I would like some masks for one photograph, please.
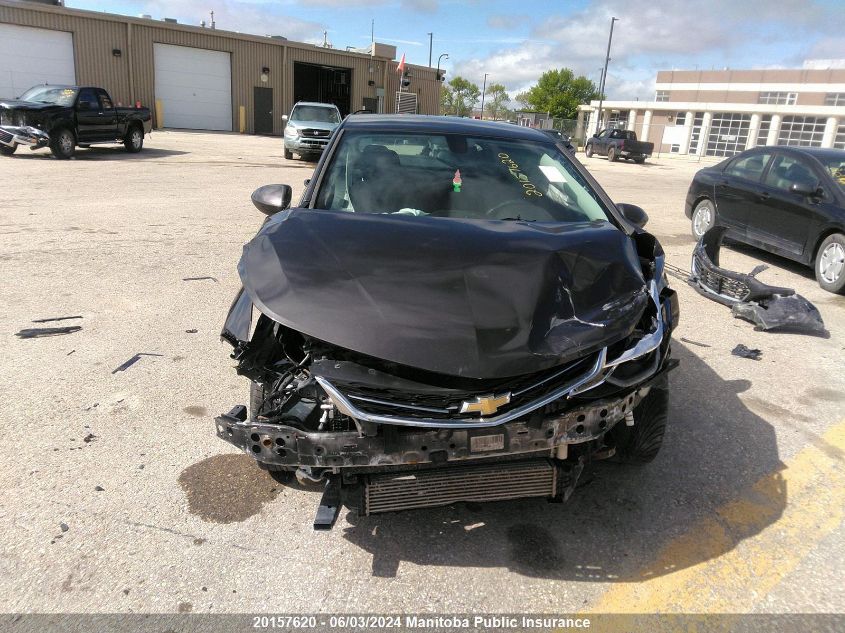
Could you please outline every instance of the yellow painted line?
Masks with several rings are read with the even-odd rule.
[[[845,419],[793,458],[787,467],[764,477],[715,511],[713,515],[696,523],[687,533],[668,543],[657,556],[655,561],[641,571],[639,581],[619,583],[607,591],[591,608],[592,613],[735,613],[748,612],[797,567],[819,542],[842,523],[845,512]]]

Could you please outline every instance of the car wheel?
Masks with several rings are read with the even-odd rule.
[[[638,164],[643,164],[645,161],[645,157],[638,157],[633,160]]]
[[[9,146],[4,145],[0,145],[0,155],[7,156],[12,156],[16,150],[17,144]]]
[[[691,221],[691,231],[692,235],[696,240],[700,240],[704,233],[715,225],[716,215],[713,203],[710,199],[704,199],[697,204],[692,212]]]
[[[836,233],[827,237],[821,244],[816,255],[815,266],[816,278],[820,286],[827,291],[839,294],[845,294],[845,235]]]
[[[617,458],[624,463],[643,464],[653,461],[662,446],[668,415],[668,390],[653,387],[649,393],[633,411],[634,424],[631,428],[621,421],[614,426],[610,434],[615,444]]]
[[[284,158],[287,160],[293,160],[293,154],[290,150],[286,149],[284,149]]]
[[[616,162],[618,158],[618,156],[615,148],[612,147],[608,149],[607,157],[609,162]]]
[[[593,148],[591,144],[587,144],[585,148],[585,154],[587,158],[591,158],[593,155]]]
[[[50,147],[52,154],[58,159],[69,159],[74,155],[76,142],[74,133],[69,128],[63,128],[51,134]]]
[[[124,145],[127,151],[131,153],[137,153],[141,151],[143,147],[144,137],[143,131],[138,126],[133,126],[129,131],[124,141]]]

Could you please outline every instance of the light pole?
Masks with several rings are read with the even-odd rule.
[[[441,60],[445,57],[446,59],[450,59],[448,53],[442,53],[439,57],[438,59],[436,72],[436,76],[438,80],[440,79],[439,72]]]
[[[601,123],[601,114],[607,74],[607,70],[610,59],[610,54],[613,31],[614,23],[620,19],[612,16],[605,62],[603,72],[601,79],[600,94],[600,101],[597,115],[596,134],[599,132]]]
[[[429,52],[429,58],[428,65],[429,69],[431,67],[432,59],[433,33],[428,33],[430,41]]]
[[[486,80],[488,76],[489,73],[485,73],[484,75],[481,102],[481,120],[483,120],[484,103],[485,99],[486,87]]]

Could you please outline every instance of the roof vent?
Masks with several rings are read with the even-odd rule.
[[[163,21],[167,23],[174,24],[178,23],[177,22],[177,19],[173,18],[163,18]]]
[[[152,16],[149,14],[139,14],[139,16],[137,17],[144,19],[152,19]]]

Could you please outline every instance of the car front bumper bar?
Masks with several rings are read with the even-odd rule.
[[[0,126],[0,144],[13,147],[19,145],[24,145],[34,149],[38,149],[49,145],[50,138],[48,134],[36,128],[28,126],[23,127],[13,126]]]
[[[654,385],[664,385],[668,368],[624,395],[606,398],[540,419],[526,417],[494,428],[402,428],[385,426],[382,433],[375,436],[364,436],[355,431],[341,432],[310,432],[284,425],[257,422],[247,419],[246,408],[240,405],[225,414],[215,418],[217,435],[263,463],[294,468],[304,466],[365,471],[384,467],[469,461],[545,452],[553,456],[566,456],[566,445],[596,440],[631,413]]]

